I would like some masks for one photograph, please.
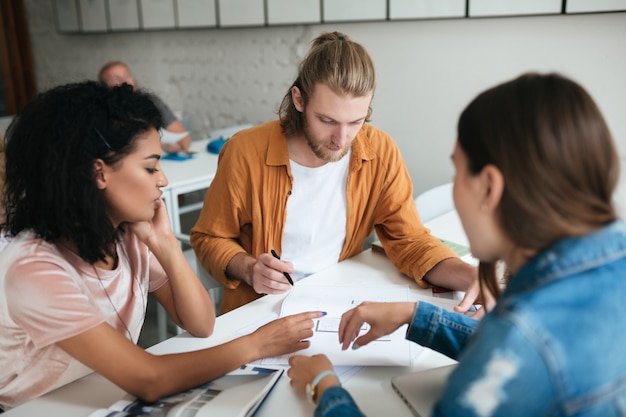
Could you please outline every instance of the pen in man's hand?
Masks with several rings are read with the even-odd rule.
[[[289,283],[290,283],[293,287],[294,283],[289,273],[285,272],[283,272],[284,275],[287,279]],[[277,254],[274,249],[271,249],[271,253],[276,259],[280,260],[280,258]]]

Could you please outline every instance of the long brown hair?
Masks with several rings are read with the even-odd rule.
[[[497,213],[501,226],[508,237],[517,247],[541,250],[565,237],[583,235],[616,219],[616,212],[611,199],[619,177],[619,160],[611,134],[597,106],[589,94],[579,84],[558,74],[525,74],[515,79],[492,88],[478,95],[461,114],[458,125],[458,143],[468,157],[470,173],[477,174],[488,164],[496,166],[503,174],[505,186]],[[496,278],[495,265],[480,263],[479,272],[482,288],[499,297],[501,290]]]
[[[359,97],[374,93],[375,87],[375,71],[373,62],[365,48],[340,32],[324,32],[313,41],[311,48],[306,56],[300,64],[298,76],[283,98],[278,111],[282,129],[285,135],[296,135],[303,132],[303,115],[295,108],[291,94],[291,87],[298,87],[302,95],[305,106],[317,83],[325,83],[334,93]],[[366,121],[369,121],[372,109],[369,107]]]

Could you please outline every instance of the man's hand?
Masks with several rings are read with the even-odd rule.
[[[287,280],[284,273],[293,274],[295,271],[292,263],[287,261],[278,260],[268,253],[263,253],[257,259],[247,254],[241,253],[234,256],[229,263],[226,270],[227,276],[231,279],[237,279],[246,283],[252,287],[258,294],[278,294],[286,292],[291,288],[291,284]]]

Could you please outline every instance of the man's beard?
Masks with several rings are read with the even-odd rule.
[[[313,138],[309,133],[308,126],[305,119],[303,133],[310,148],[318,158],[326,162],[336,162],[342,159],[348,152],[352,142],[348,142],[345,147],[336,151],[330,151],[327,147],[328,144],[325,142],[316,142]]]

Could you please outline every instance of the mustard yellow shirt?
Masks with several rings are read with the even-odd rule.
[[[225,144],[220,153],[217,172],[206,194],[200,217],[191,232],[191,243],[198,258],[204,267],[213,277],[224,285],[221,312],[227,312],[260,297],[248,284],[237,280],[229,280],[224,273],[228,264],[237,253],[244,252],[256,257],[274,248],[280,254],[288,199],[292,188],[292,181],[287,144],[278,119],[243,131],[235,135]],[[353,141],[347,184],[347,214],[346,237],[339,261],[346,259],[360,253],[365,240],[375,228],[387,254],[399,271],[413,278],[423,287],[429,285],[423,281],[424,275],[439,262],[456,255],[431,234],[421,223],[414,203],[411,179],[399,150],[390,135],[366,123]]]

